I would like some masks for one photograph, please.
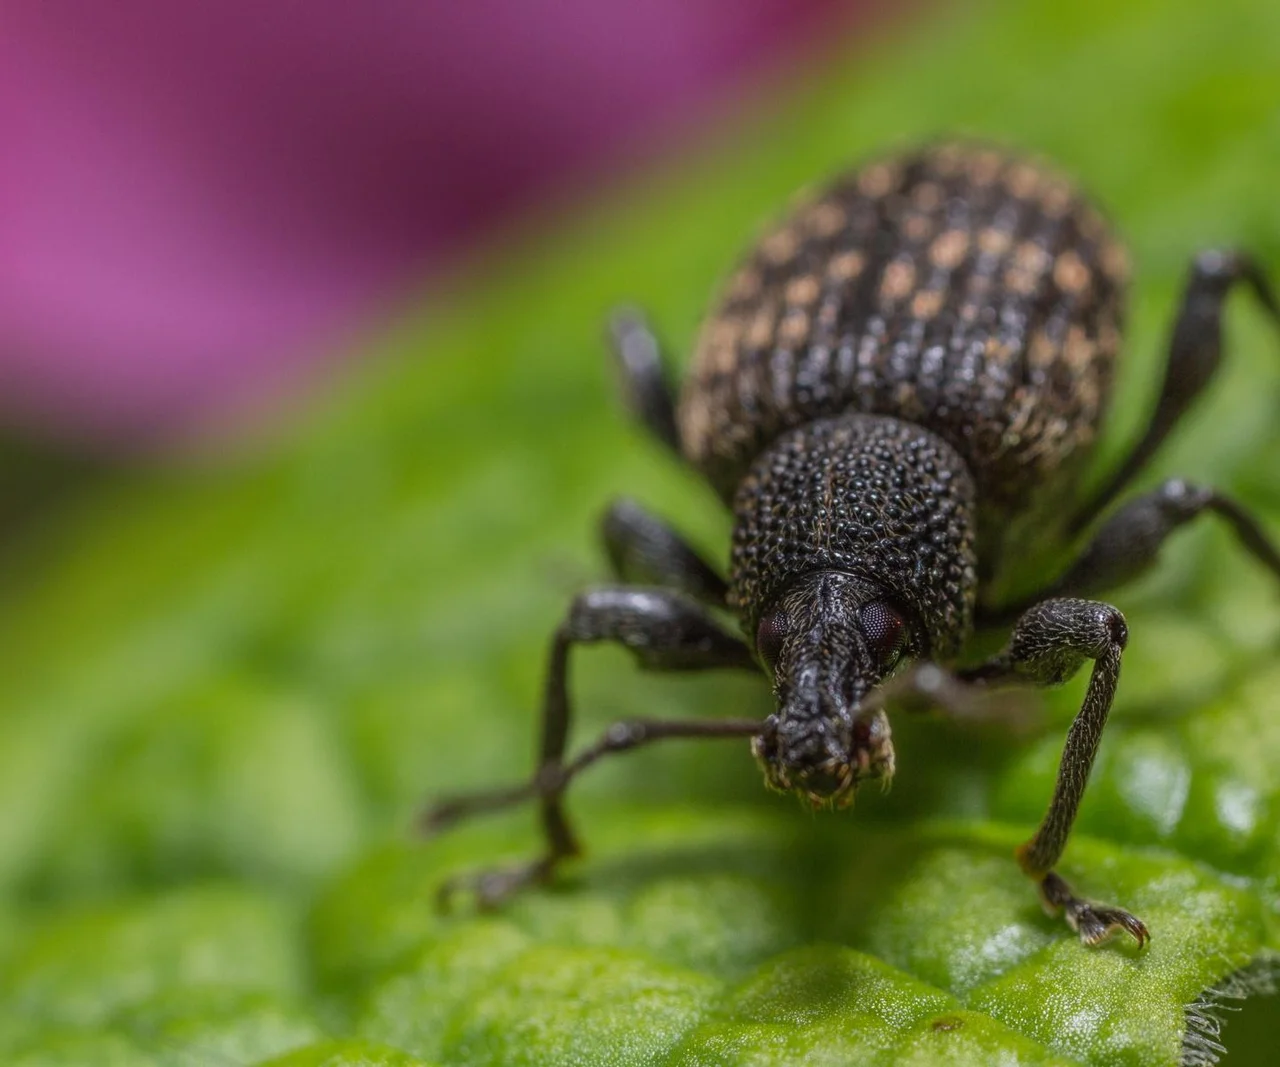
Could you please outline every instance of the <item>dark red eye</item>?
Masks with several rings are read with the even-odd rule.
[[[780,611],[764,616],[758,626],[756,636],[756,650],[762,662],[770,672],[774,672],[789,626],[789,620],[785,612]]]
[[[878,666],[885,671],[891,670],[906,650],[908,642],[908,630],[905,619],[890,605],[882,601],[874,601],[860,608],[859,622],[871,652],[876,658]]]

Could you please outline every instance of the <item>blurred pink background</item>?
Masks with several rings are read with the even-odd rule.
[[[845,0],[654,0],[628,5],[588,0],[468,0],[464,3],[324,0],[266,4],[242,0],[200,5],[144,0],[117,4],[7,0],[0,17],[0,422],[95,451],[151,449],[185,438],[253,399],[272,394],[336,350],[452,256],[545,198],[607,174],[611,162],[657,148],[709,116],[737,90],[817,43],[824,30],[865,16],[870,5]]]

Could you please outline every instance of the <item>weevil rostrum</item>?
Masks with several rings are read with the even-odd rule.
[[[1280,578],[1280,552],[1245,508],[1215,489],[1177,478],[1117,506],[1116,502],[1219,367],[1224,298],[1242,282],[1279,323],[1280,307],[1255,260],[1236,250],[1195,255],[1170,338],[1164,380],[1149,424],[1116,469],[1087,495],[1079,486],[1109,398],[1120,341],[1128,267],[1124,249],[1090,201],[1049,166],[989,146],[939,144],[869,163],[802,201],[749,252],[704,323],[678,403],[669,387],[657,342],[637,315],[619,315],[611,330],[627,406],[649,430],[708,480],[735,517],[727,581],[663,521],[625,499],[607,509],[602,536],[618,582],[578,594],[554,634],[546,678],[539,763],[532,780],[511,789],[445,799],[424,813],[424,827],[435,832],[468,815],[533,799],[540,806],[547,851],[524,866],[465,876],[442,889],[470,888],[491,907],[580,851],[562,804],[570,780],[603,756],[670,738],[747,738],[768,785],[818,806],[846,807],[862,781],[893,776],[895,760],[885,703],[903,695],[963,714],[980,690],[999,683],[1054,686],[1091,664],[1087,690],[1067,737],[1048,813],[1016,858],[1050,912],[1060,912],[1089,946],[1123,929],[1144,946],[1148,927],[1124,908],[1091,902],[1056,874],[1116,692],[1128,632],[1121,612],[1096,597],[1151,566],[1165,538],[1201,514],[1217,514],[1258,562]],[[765,719],[637,720],[618,723],[577,756],[565,756],[571,712],[566,673],[572,648],[595,642],[620,643],[646,668],[665,672],[728,668],[763,671],[772,683],[777,710]],[[1054,537],[1072,561],[1035,596],[1004,604],[992,598],[1004,565],[1019,554],[1029,534]],[[975,630],[1012,626],[1004,649],[977,666],[954,667]],[[737,615],[745,640],[720,621],[724,610]]]

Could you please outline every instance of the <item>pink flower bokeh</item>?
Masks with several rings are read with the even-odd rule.
[[[471,0],[461,3],[224,0],[207,6],[144,0],[115,4],[8,0],[0,21],[0,420],[92,447],[150,447],[180,438],[312,365],[466,245],[567,183],[600,173],[619,153],[659,142],[661,131],[820,35],[819,30],[866,7],[837,0],[656,0],[634,5],[584,0]]]

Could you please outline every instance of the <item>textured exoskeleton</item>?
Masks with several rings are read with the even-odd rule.
[[[979,689],[996,683],[1058,684],[1092,662],[1087,694],[1068,736],[1048,814],[1017,857],[1049,909],[1060,911],[1088,945],[1123,929],[1144,945],[1147,927],[1128,911],[1083,900],[1054,870],[1068,839],[1118,682],[1128,629],[1118,609],[1090,598],[1147,568],[1170,532],[1206,511],[1222,516],[1261,564],[1280,577],[1280,555],[1250,515],[1223,494],[1176,478],[1099,518],[1147,461],[1219,366],[1223,299],[1236,282],[1245,282],[1277,322],[1280,309],[1259,267],[1242,252],[1213,250],[1195,256],[1174,330],[1160,397],[1144,434],[1098,490],[1082,498],[1078,479],[1104,418],[1119,348],[1128,258],[1105,220],[1073,184],[1047,166],[987,147],[949,144],[870,163],[801,202],[750,251],[703,326],[678,405],[668,387],[657,342],[635,314],[620,314],[613,323],[614,345],[630,410],[711,484],[735,515],[728,581],[661,521],[628,500],[617,501],[604,516],[604,540],[620,584],[578,596],[552,642],[539,768],[530,782],[509,790],[445,800],[425,813],[425,825],[436,830],[466,814],[532,798],[540,803],[548,839],[547,853],[525,866],[465,878],[489,905],[579,851],[561,802],[572,776],[605,754],[672,737],[747,737],[771,787],[796,793],[816,806],[847,804],[861,781],[892,776],[895,761],[885,702],[910,691],[946,709],[969,710]],[[573,760],[565,757],[570,712],[565,671],[574,644],[618,642],[654,669],[763,668],[772,682],[777,708],[766,720],[637,720],[618,724]],[[1004,565],[1046,534],[1077,550],[1075,562],[1033,597],[999,603]],[[976,626],[1010,624],[1013,628],[1003,651],[973,668],[952,668]],[[745,641],[719,622],[715,609],[736,612]]]

